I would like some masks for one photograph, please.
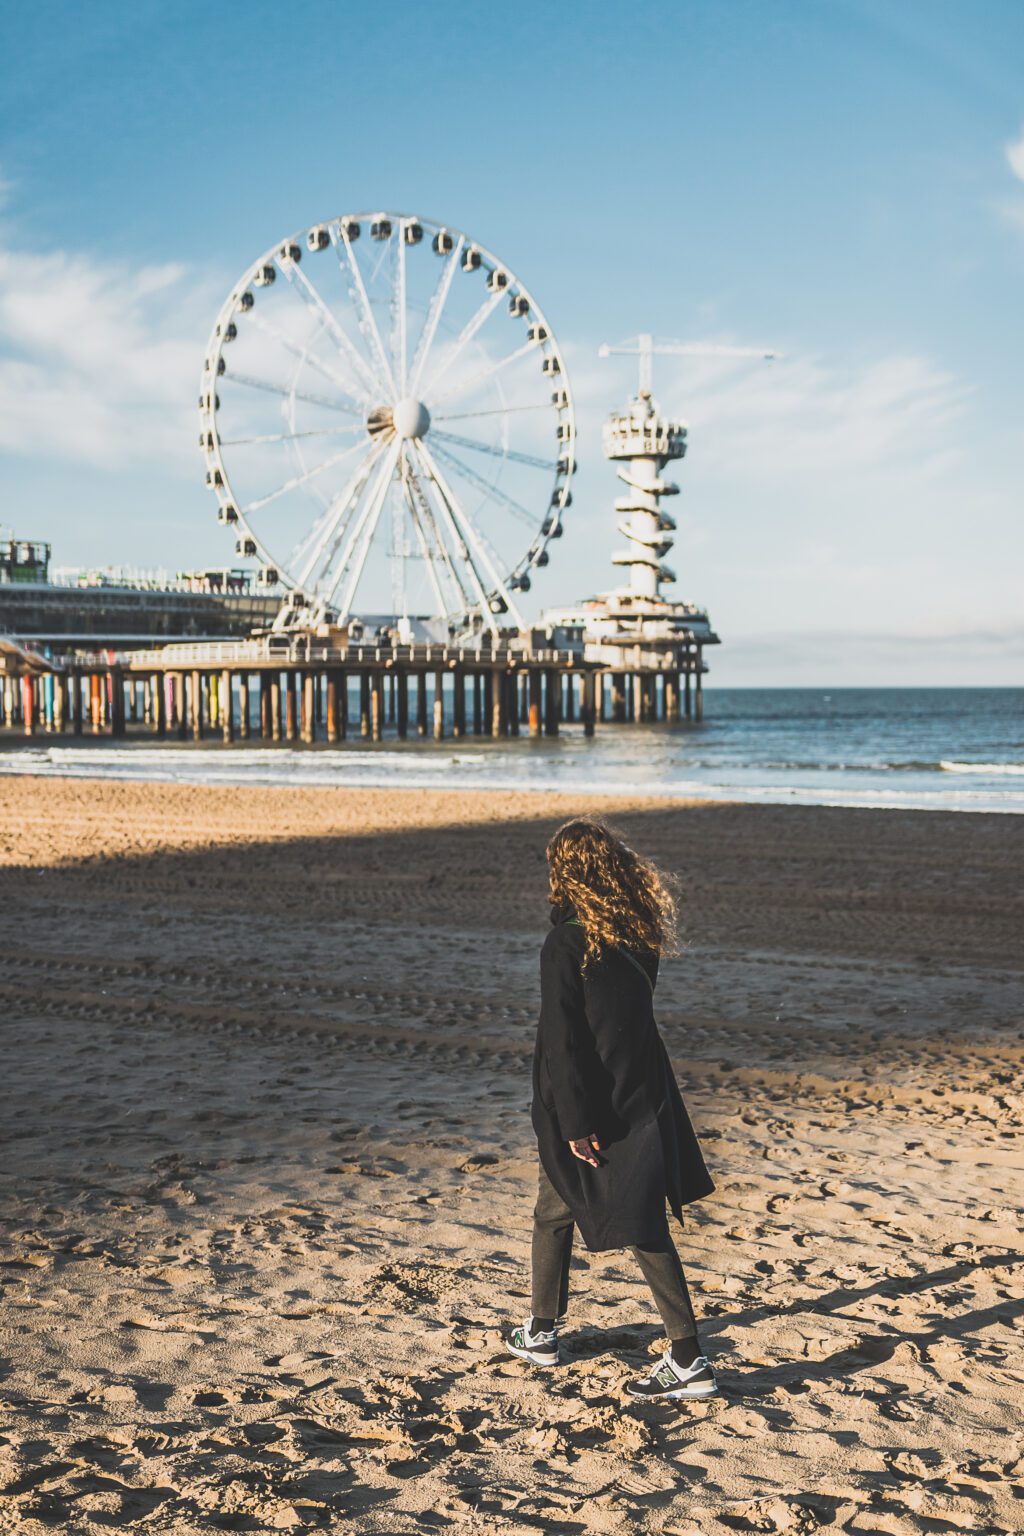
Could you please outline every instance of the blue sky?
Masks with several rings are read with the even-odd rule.
[[[320,218],[369,206],[414,211],[464,227],[502,257],[539,297],[566,353],[579,402],[581,466],[570,527],[532,596],[540,606],[609,586],[616,480],[600,454],[600,422],[635,382],[627,360],[598,360],[598,344],[635,334],[773,345],[784,355],[771,366],[657,360],[655,396],[690,423],[690,454],[679,468],[678,594],[706,603],[725,642],[713,666],[719,683],[1004,683],[1024,681],[1021,509],[1024,234],[1024,8],[1013,0],[926,4],[847,0],[561,5],[266,3],[60,4],[3,7],[0,251],[0,521],[53,542],[56,562],[191,567],[233,558],[202,477],[193,411],[205,341],[219,304],[244,267],[275,240]]]

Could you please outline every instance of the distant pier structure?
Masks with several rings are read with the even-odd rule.
[[[207,481],[239,556],[257,567],[189,591],[109,585],[90,593],[47,580],[48,547],[13,546],[0,579],[0,726],[18,734],[309,743],[361,738],[555,736],[565,722],[592,736],[598,725],[702,719],[704,649],[719,643],[703,607],[664,595],[676,576],[667,559],[677,524],[668,508],[679,489],[664,472],[687,451],[687,426],[660,413],[651,394],[651,355],[660,352],[764,357],[750,349],[639,341],[601,350],[640,356],[640,388],[604,426],[604,449],[625,489],[614,505],[623,545],[611,557],[626,579],[614,589],[528,621],[520,606],[572,519],[577,427],[565,359],[536,300],[507,265],[459,230],[408,213],[343,215],[288,236],[243,273],[218,314],[202,368],[198,417]]]

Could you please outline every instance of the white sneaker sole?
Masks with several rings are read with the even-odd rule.
[[[523,1349],[506,1342],[506,1348],[512,1354],[530,1363],[544,1367],[553,1367],[559,1363],[558,1353],[544,1354]]]
[[[693,1400],[707,1398],[718,1394],[719,1390],[716,1384],[702,1384],[691,1387],[684,1385],[678,1388],[654,1393],[637,1392],[627,1385],[627,1390],[632,1398],[637,1401],[648,1401],[681,1400],[688,1399]]]

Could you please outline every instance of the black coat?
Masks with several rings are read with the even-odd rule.
[[[621,949],[610,949],[582,975],[585,935],[566,910],[552,912],[553,927],[541,950],[541,1008],[534,1056],[532,1117],[541,1163],[571,1211],[588,1251],[596,1251],[661,1242],[667,1233],[666,1202],[680,1221],[683,1205],[708,1195],[714,1189],[654,1017],[653,992],[658,970],[658,956],[639,952],[632,959]],[[592,1134],[599,1138],[599,1169],[574,1157],[567,1142]]]

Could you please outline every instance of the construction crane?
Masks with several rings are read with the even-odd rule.
[[[654,355],[735,358],[756,358],[772,361],[778,354],[765,349],[714,344],[667,341],[656,341],[651,334],[644,333],[617,345],[601,344],[598,355],[603,358],[613,355],[629,355],[639,357],[639,395],[649,399],[652,386],[652,360]]]

